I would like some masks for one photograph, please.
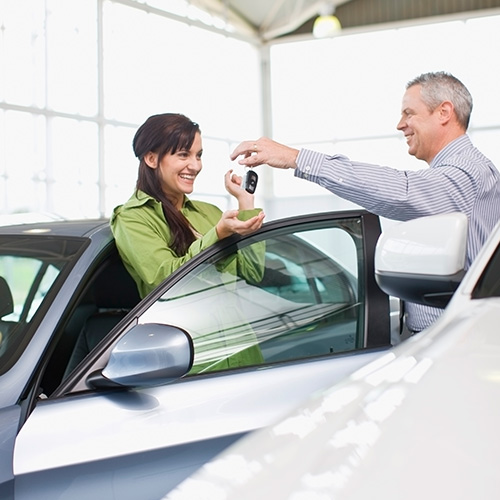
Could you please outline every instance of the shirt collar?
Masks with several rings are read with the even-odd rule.
[[[466,147],[470,147],[471,143],[470,138],[465,133],[459,137],[448,144],[440,151],[430,163],[430,167],[436,166],[442,164],[447,158],[461,150],[465,149]]]
[[[159,204],[161,203],[150,195],[140,190],[136,190],[132,197],[127,201],[127,206],[136,207],[142,206],[148,203]],[[184,200],[182,208],[195,208],[192,201],[186,196],[184,196]]]

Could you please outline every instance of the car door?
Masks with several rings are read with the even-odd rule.
[[[389,299],[375,284],[373,273],[373,251],[381,228],[377,217],[361,210],[336,214],[328,213],[271,222],[249,237],[224,239],[177,271],[137,307],[97,345],[51,397],[37,403],[18,434],[14,451],[15,499],[58,498],[142,498],[158,498],[216,454],[243,435],[272,422],[296,406],[306,396],[345,377],[384,352],[390,345]],[[187,333],[193,346],[187,375],[169,384],[159,382],[144,386],[114,386],[105,376],[118,343],[122,346],[136,326],[171,325]],[[145,354],[138,349],[125,362],[136,365]]]

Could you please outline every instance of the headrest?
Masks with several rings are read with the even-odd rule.
[[[9,286],[7,282],[4,278],[0,276],[0,318],[2,318],[12,313],[13,313],[13,297]]]
[[[110,262],[102,271],[95,282],[94,289],[94,294],[97,307],[108,309],[132,309],[140,300],[136,284],[130,275],[126,270],[121,260],[117,256],[117,259]]]

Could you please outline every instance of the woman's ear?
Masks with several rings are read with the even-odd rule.
[[[151,169],[156,169],[158,165],[158,154],[150,151],[144,155],[144,160],[148,167],[153,168]]]

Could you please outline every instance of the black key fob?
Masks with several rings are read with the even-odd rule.
[[[248,170],[245,176],[244,183],[244,189],[251,194],[255,192],[257,184],[258,178],[258,177],[257,173],[250,169],[251,170]]]

